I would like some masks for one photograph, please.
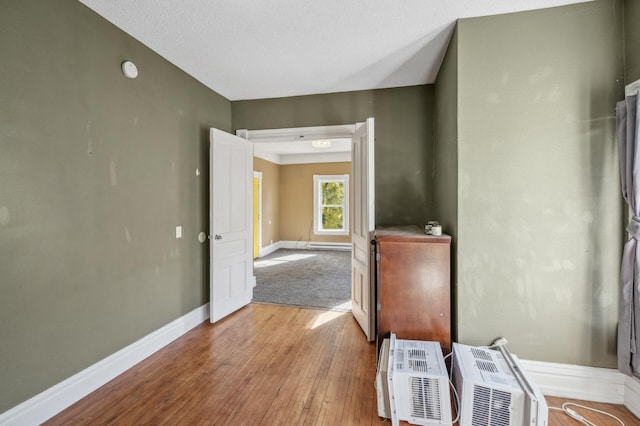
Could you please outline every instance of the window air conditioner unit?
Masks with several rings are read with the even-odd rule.
[[[448,374],[439,342],[433,342],[396,339],[395,334],[391,333],[387,376],[388,380],[389,397],[392,425],[397,426],[400,420],[419,425],[452,425]]]
[[[454,358],[452,367],[454,384],[460,399],[460,426],[548,426],[548,408],[544,397],[529,377],[516,356],[510,353],[506,347],[502,346],[497,350],[475,347],[454,343],[453,348]]]

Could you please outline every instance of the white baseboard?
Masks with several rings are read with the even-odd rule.
[[[342,250],[349,251],[352,247],[351,243],[346,243],[303,241],[279,241],[259,249],[259,258],[260,258],[272,253],[281,248],[286,249],[307,249],[314,250],[321,249]]]
[[[321,249],[344,250],[351,250],[352,244],[350,243],[325,242],[311,241],[279,241],[280,248],[295,249],[307,249],[314,250]]]
[[[259,258],[265,256],[274,252],[280,248],[281,248],[280,242],[277,242],[264,247],[263,247],[259,249]]]
[[[574,365],[522,360],[522,364],[538,387],[544,395],[598,402],[621,404],[625,403],[626,395],[625,383],[627,379],[625,375],[614,369],[590,367]],[[640,389],[640,383],[637,388]]]
[[[188,313],[91,366],[46,390],[0,415],[0,424],[5,426],[14,425],[38,425],[55,415],[138,363],[209,318],[209,305],[206,304]]]
[[[352,243],[348,243],[326,242],[312,242],[314,241],[308,243],[308,248],[312,250],[318,249],[322,249],[346,251],[351,251],[352,247]]]
[[[635,416],[640,418],[640,380],[635,377],[625,376],[624,404]]]

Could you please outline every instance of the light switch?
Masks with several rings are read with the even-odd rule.
[[[176,231],[175,231],[177,239],[182,238],[182,227],[180,226],[176,226]]]

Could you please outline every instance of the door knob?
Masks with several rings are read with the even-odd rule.
[[[216,239],[214,240],[221,240],[222,238],[222,236],[218,234],[216,234],[214,238]]]

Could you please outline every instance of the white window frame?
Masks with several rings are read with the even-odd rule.
[[[314,213],[314,234],[319,235],[349,235],[349,177],[348,173],[343,175],[314,175],[314,201],[313,205]],[[343,183],[344,189],[343,207],[343,229],[337,230],[326,230],[322,229],[322,199],[321,184],[325,182],[339,182]]]

